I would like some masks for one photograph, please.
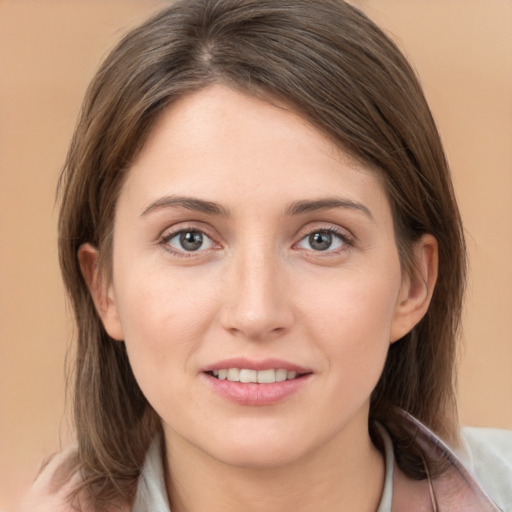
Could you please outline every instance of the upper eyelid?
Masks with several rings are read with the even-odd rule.
[[[212,231],[213,231],[210,227],[206,227],[204,223],[195,221],[179,223],[175,225],[169,226],[162,230],[158,236],[158,240],[170,239],[180,233],[186,231],[193,231],[200,232],[207,236],[213,240],[217,239],[216,238]]]
[[[315,232],[330,232],[335,234],[343,238],[347,239],[351,241],[355,241],[356,239],[355,235],[351,231],[346,228],[340,226],[329,222],[325,223],[319,222],[317,225],[309,227],[306,226],[299,229],[295,236],[299,241]]]

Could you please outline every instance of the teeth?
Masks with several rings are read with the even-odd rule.
[[[260,383],[272,383],[276,381],[276,371],[272,369],[268,369],[270,370],[262,370],[257,372],[257,382]]]
[[[232,382],[251,383],[262,383],[262,384],[278,382],[282,382],[286,380],[291,380],[296,378],[298,374],[294,371],[288,371],[284,369],[275,369],[259,370],[232,368],[227,369],[221,369],[212,371],[212,374],[220,380],[227,380]]]
[[[227,380],[234,382],[238,382],[240,379],[240,370],[237,368],[231,368],[227,370]]]
[[[258,379],[258,373],[256,370],[242,369],[240,371],[239,378],[240,382],[245,383],[249,383],[251,382],[256,383]]]
[[[275,378],[276,382],[281,382],[286,380],[287,378],[287,371],[283,369],[278,369],[277,371],[276,369]]]

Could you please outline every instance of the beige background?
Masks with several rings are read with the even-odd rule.
[[[101,58],[125,30],[164,3],[155,1],[73,0],[0,0],[0,510],[11,510],[21,490],[30,483],[42,458],[54,452],[69,436],[68,422],[64,419],[64,361],[72,332],[65,306],[56,257],[55,212],[53,202],[55,184],[84,91]],[[353,0],[391,33],[413,62],[421,78],[444,139],[466,225],[472,268],[465,318],[465,348],[460,367],[460,410],[463,423],[512,427],[512,4],[511,0]]]

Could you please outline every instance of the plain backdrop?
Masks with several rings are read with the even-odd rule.
[[[70,440],[69,422],[65,416],[65,357],[72,348],[73,325],[66,306],[57,263],[54,189],[85,89],[101,59],[123,33],[166,2],[145,0],[0,0],[0,511],[12,511],[19,496],[34,478],[41,460]],[[512,428],[512,1],[506,0],[354,0],[398,42],[419,74],[445,144],[465,224],[471,263],[471,272],[464,319],[464,348],[461,352],[459,382],[460,414],[463,424]]]

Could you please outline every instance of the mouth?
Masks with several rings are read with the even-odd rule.
[[[301,389],[308,387],[308,383],[312,380],[314,373],[311,368],[307,368],[282,359],[269,358],[261,360],[250,359],[243,357],[235,357],[214,363],[206,367],[201,371],[212,391],[222,398],[242,406],[266,406],[286,402],[293,396],[299,393]]]
[[[272,384],[278,382],[283,382],[291,380],[295,380],[309,374],[311,372],[306,372],[302,373],[295,371],[282,368],[258,370],[245,368],[224,368],[222,369],[207,371],[207,374],[219,380],[226,380],[232,382],[267,384]]]

